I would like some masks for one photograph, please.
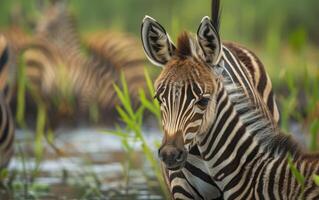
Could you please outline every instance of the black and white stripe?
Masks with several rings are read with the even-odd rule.
[[[280,120],[280,114],[277,105],[276,101],[275,96],[272,90],[272,84],[264,66],[257,56],[253,52],[242,46],[238,44],[228,42],[224,44],[224,48],[228,50],[228,53],[233,55],[238,60],[239,66],[242,68],[243,72],[242,74],[245,74],[252,85],[256,91],[256,93],[260,95],[261,100],[266,104],[266,110],[269,110],[271,116],[272,116],[274,123],[278,124]],[[252,97],[255,98],[257,97]]]
[[[271,82],[267,79],[268,75],[267,75],[266,71],[262,71],[262,73],[258,73],[249,74],[248,66],[239,60],[238,57],[225,46],[224,45],[222,56],[220,61],[217,67],[213,67],[213,69],[218,70],[220,65],[222,76],[231,79],[233,83],[245,89],[245,93],[250,97],[255,105],[261,110],[263,114],[268,120],[273,122],[273,126],[277,127],[278,122],[279,118],[278,111],[275,100],[273,97]],[[260,84],[254,84],[253,80],[256,80],[256,78],[260,78],[259,82],[263,82],[267,81],[268,85],[266,85],[262,88],[259,88]],[[254,66],[254,68],[263,68],[262,64],[261,66]],[[271,99],[271,104],[267,104],[269,103],[268,99]]]
[[[5,97],[3,93],[3,89],[5,89],[8,79],[7,81],[8,75],[8,71],[7,66],[9,58],[9,52],[6,40],[5,39],[1,34],[0,36],[0,81],[1,85],[0,96],[0,116],[1,114],[0,121],[0,169],[1,169],[7,166],[13,154],[14,150],[13,146],[14,138],[14,122],[12,118],[11,111],[6,101]]]
[[[231,80],[218,82],[217,92],[213,95],[217,97],[216,103],[215,118],[207,133],[197,136],[198,143],[198,147],[205,162],[211,178],[215,181],[216,185],[222,190],[225,199],[281,199],[296,199],[302,194],[300,185],[290,171],[287,159],[288,154],[291,154],[294,162],[298,170],[306,177],[303,199],[315,199],[319,197],[319,189],[312,180],[312,174],[318,173],[319,169],[318,155],[309,155],[303,152],[288,136],[278,133],[278,130],[272,128],[271,124],[245,95],[241,88],[234,85]],[[281,193],[284,191],[288,192],[285,194]]]

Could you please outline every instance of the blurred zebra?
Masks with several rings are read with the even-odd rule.
[[[103,118],[99,121],[107,119],[114,119],[115,106],[119,103],[115,91],[113,87],[113,83],[120,84],[120,75],[122,71],[126,78],[133,103],[137,104],[138,100],[138,88],[145,88],[144,75],[143,67],[146,62],[142,50],[138,48],[139,44],[135,38],[127,34],[113,33],[107,31],[103,31],[91,34],[82,41],[79,37],[75,22],[69,13],[64,2],[57,1],[51,5],[37,25],[35,38],[33,42],[23,53],[23,59],[26,64],[26,71],[29,82],[45,101],[48,105],[48,112],[57,118],[63,119],[69,118],[73,121],[83,121],[89,115],[91,107],[95,106]],[[57,122],[62,120],[52,120]]]
[[[138,95],[139,89],[146,89],[146,86],[144,74],[144,68],[146,61],[143,51],[139,48],[140,44],[135,37],[128,34],[118,33],[107,31],[102,31],[91,34],[87,38],[85,44],[88,48],[90,59],[90,65],[95,74],[93,79],[88,77],[91,81],[96,82],[94,85],[98,84],[97,95],[98,104],[103,108],[108,108],[106,107],[114,108],[119,101],[113,88],[113,83],[120,84],[119,78],[120,78],[122,72],[127,82],[129,93],[131,96],[133,104],[137,105],[138,101]],[[84,96],[88,96],[85,93]]]
[[[91,105],[96,105],[105,117],[104,119],[108,118],[111,112],[115,111],[115,106],[119,103],[112,83],[120,84],[119,78],[122,71],[126,79],[131,97],[134,104],[138,103],[138,89],[145,89],[144,70],[145,59],[142,51],[134,48],[139,45],[136,40],[132,37],[116,35],[109,33],[104,33],[91,36],[86,44],[88,45],[88,57],[69,63],[63,58],[62,53],[53,45],[45,41],[40,42],[39,40],[28,47],[23,53],[23,57],[26,67],[26,73],[29,83],[40,95],[43,100],[51,105],[52,109],[49,113],[58,117],[70,118],[72,122],[78,118],[84,118],[88,113]],[[73,63],[77,63],[77,68],[68,66]],[[135,50],[135,54],[127,50]]]
[[[8,75],[8,66],[9,54],[9,50],[6,39],[5,40],[4,36],[0,35],[0,116],[1,114],[0,127],[0,168],[3,168],[7,166],[13,154],[14,150],[13,146],[14,138],[14,122],[11,115],[11,111],[6,101],[4,96],[3,91],[6,87]]]
[[[1,32],[6,39],[9,53],[9,57],[7,65],[7,69],[8,73],[5,73],[7,77],[8,81],[5,88],[3,90],[6,101],[11,104],[15,104],[10,100],[15,97],[14,96],[16,92],[17,74],[18,63],[19,61],[21,51],[28,45],[31,39],[31,37],[19,27],[17,25],[13,25],[6,29],[1,31]],[[12,106],[10,107],[16,107],[14,106],[16,105]]]
[[[78,57],[81,53],[81,42],[80,35],[78,31],[76,22],[74,17],[68,10],[67,1],[63,0],[51,0],[47,7],[42,6],[41,11],[41,16],[36,24],[35,31],[35,37],[48,40],[49,42],[62,52],[66,52],[61,56],[66,57],[63,59],[73,59],[73,57]]]

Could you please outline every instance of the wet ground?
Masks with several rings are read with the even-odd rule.
[[[11,162],[9,167],[11,183],[8,183],[7,190],[1,190],[0,199],[64,199],[127,199],[131,200],[138,199],[164,199],[160,190],[159,184],[143,155],[138,143],[134,144],[136,151],[132,153],[131,158],[132,162],[128,162],[128,154],[123,151],[121,141],[117,136],[109,135],[101,132],[104,129],[81,129],[73,131],[60,130],[54,143],[54,148],[45,142],[43,159],[37,164],[33,151],[34,145],[34,140],[32,134],[25,131],[18,131],[16,138],[17,149],[16,155]],[[145,134],[149,144],[153,144],[155,141],[160,139],[161,135],[158,131],[152,130],[153,135]],[[154,153],[156,149],[154,144]]]

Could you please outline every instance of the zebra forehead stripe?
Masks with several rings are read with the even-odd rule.
[[[177,82],[169,85],[165,85],[159,84],[159,88],[157,92],[156,96],[160,97],[160,101],[164,104],[161,106],[163,122],[165,132],[169,135],[173,135],[180,131],[185,131],[189,128],[193,126],[199,127],[200,123],[198,122],[194,123],[190,123],[190,119],[194,117],[196,113],[203,114],[203,110],[194,108],[195,99],[199,99],[204,92],[204,89],[197,83],[188,84],[183,81]]]

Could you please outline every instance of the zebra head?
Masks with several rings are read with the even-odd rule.
[[[196,142],[196,135],[206,132],[214,115],[216,82],[216,77],[209,66],[213,66],[217,64],[221,56],[221,43],[217,32],[211,21],[208,17],[204,17],[200,24],[197,33],[197,37],[193,37],[184,31],[178,38],[177,47],[173,44],[165,30],[160,24],[150,17],[146,16],[143,21],[141,32],[142,41],[145,52],[150,61],[154,64],[163,68],[155,83],[156,92],[155,97],[159,102],[161,106],[162,123],[164,132],[164,137],[159,152],[159,156],[166,165],[167,168],[172,170],[181,168],[185,162],[191,145]]]

